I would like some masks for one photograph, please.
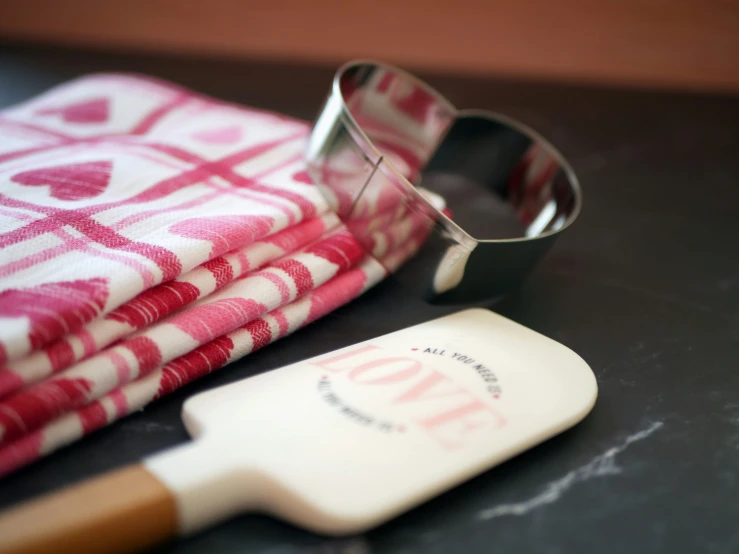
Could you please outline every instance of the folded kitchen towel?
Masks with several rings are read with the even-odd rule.
[[[141,407],[151,401],[322,316],[365,291],[413,254],[426,236],[428,222],[400,206],[371,201],[363,206],[362,217],[344,226],[307,176],[302,158],[308,128],[305,122],[258,110],[228,105],[149,78],[117,75],[98,75],[79,79],[0,114],[0,474],[7,473]],[[362,248],[353,236],[362,232]]]
[[[425,235],[420,231],[380,258],[382,264],[374,257],[366,255],[359,264],[302,297],[259,318],[252,320],[233,331],[204,344],[185,355],[77,409],[69,411],[42,427],[26,434],[7,445],[0,447],[0,477],[12,472],[73,442],[131,413],[141,409],[149,403],[167,394],[308,324],[355,298],[378,282],[415,252]]]
[[[89,322],[77,331],[65,336],[24,358],[9,363],[7,367],[0,369],[0,399],[24,387],[37,382],[51,374],[65,369],[74,363],[87,358],[114,342],[152,324],[188,304],[219,290],[234,280],[260,268],[264,265],[317,239],[323,232],[338,225],[338,218],[330,213],[320,217],[314,218],[288,228],[278,233],[214,258],[171,281],[163,283],[148,290],[104,316]]]
[[[0,364],[22,357],[108,313],[145,290],[171,280],[205,262],[328,211],[326,201],[307,178],[301,159],[308,128],[305,122],[270,113],[216,102],[167,84],[129,76],[103,75],[78,79],[0,114]]]

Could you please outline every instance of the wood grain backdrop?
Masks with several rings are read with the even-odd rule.
[[[739,0],[625,0],[433,1],[375,0],[371,2],[285,0],[0,0],[0,38],[122,49],[155,50],[337,64],[352,58],[369,57],[424,70],[644,87],[739,92]]]

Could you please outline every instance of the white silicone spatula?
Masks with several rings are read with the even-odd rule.
[[[197,395],[184,404],[183,419],[195,441],[128,467],[18,508],[0,517],[0,552],[129,552],[180,534],[189,534],[245,510],[266,512],[318,533],[347,534],[369,529],[488,469],[579,422],[591,409],[598,393],[593,373],[582,359],[562,345],[485,309],[464,311]]]

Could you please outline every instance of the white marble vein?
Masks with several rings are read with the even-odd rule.
[[[616,463],[616,457],[633,443],[644,439],[663,426],[661,420],[653,423],[648,427],[629,436],[619,445],[611,448],[594,458],[586,464],[569,472],[562,477],[547,484],[541,492],[533,497],[521,502],[493,506],[478,513],[480,519],[487,520],[499,517],[524,515],[541,506],[555,502],[575,484],[593,478],[621,474],[621,469]]]

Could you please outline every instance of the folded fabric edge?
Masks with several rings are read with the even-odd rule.
[[[254,274],[249,274],[232,282],[219,292],[197,301],[156,324],[140,331],[87,360],[0,401],[0,442],[7,444],[44,425],[68,411],[79,408],[126,383],[154,370],[157,366],[184,355],[208,341],[297,298],[358,263],[364,252],[354,236],[341,225],[328,231],[313,243],[274,262]],[[377,257],[383,256],[389,247],[401,243],[411,237],[423,240],[428,229],[418,217],[408,217],[398,221],[384,231],[386,239],[376,244],[371,254]]]
[[[116,341],[123,339],[135,332],[158,321],[193,302],[220,290],[231,282],[311,243],[328,230],[339,226],[338,217],[332,213],[327,213],[282,230],[274,234],[210,260],[171,281],[165,282],[145,291],[111,312],[86,324],[83,328],[15,362],[0,370],[0,400],[21,389],[59,372],[98,353]]]
[[[363,249],[347,229],[341,226],[326,232],[323,236],[306,247],[281,258],[258,271],[231,282],[218,292],[194,302],[156,324],[143,329],[92,357],[0,401],[0,442],[7,443],[37,428],[68,410],[79,407],[175,358],[183,355],[202,344],[299,297],[357,263],[363,255]]]
[[[147,375],[129,383],[78,409],[63,415],[42,427],[0,448],[0,478],[5,476],[85,436],[114,422],[202,376],[218,369],[311,323],[359,296],[382,280],[391,271],[413,256],[425,238],[425,233],[416,233],[407,242],[387,254],[379,261],[368,254],[359,265],[343,273],[288,305],[281,307],[233,332],[217,338]]]

